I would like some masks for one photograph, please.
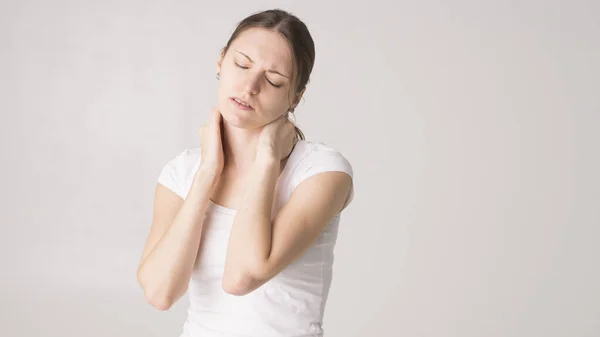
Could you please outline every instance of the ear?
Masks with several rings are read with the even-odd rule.
[[[219,73],[220,73],[221,69],[221,67],[225,54],[224,55],[224,50],[221,50],[220,56],[218,57],[216,67],[216,72]]]
[[[302,97],[306,90],[306,86],[301,92],[297,93],[293,101],[291,108],[293,109],[297,108],[296,107],[299,103]]]

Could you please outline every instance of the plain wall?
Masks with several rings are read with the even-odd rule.
[[[308,25],[316,44],[316,64],[303,101],[296,110],[297,120],[309,140],[321,141],[345,154],[354,166],[356,197],[342,216],[333,279],[324,325],[327,337],[370,336],[411,337],[600,336],[600,65],[600,2],[591,1],[379,1],[357,2],[309,1],[5,1],[0,2],[0,136],[2,188],[0,192],[0,336],[117,336],[176,337],[180,333],[188,304],[186,296],[164,313],[146,303],[136,279],[136,269],[150,225],[154,187],[161,167],[184,148],[198,147],[197,128],[205,122],[216,97],[215,63],[220,52],[239,20],[256,11],[276,7],[292,11]]]

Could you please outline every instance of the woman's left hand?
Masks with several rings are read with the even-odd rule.
[[[277,160],[282,160],[288,157],[290,154],[297,141],[294,125],[288,118],[288,112],[272,122],[264,126],[260,134],[259,143],[258,154],[270,156]]]

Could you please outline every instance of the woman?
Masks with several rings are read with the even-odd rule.
[[[306,141],[301,131],[288,119],[302,97],[314,63],[314,43],[306,27],[297,17],[280,10],[270,10],[252,15],[240,22],[217,60],[218,99],[209,122],[200,128],[200,148],[186,149],[165,165],[159,177],[155,193],[153,221],[138,270],[138,279],[150,304],[165,311],[189,290],[190,305],[182,336],[194,337],[231,336],[323,336],[322,319],[332,276],[333,253],[341,212],[353,198],[352,167],[342,154],[322,143]]]

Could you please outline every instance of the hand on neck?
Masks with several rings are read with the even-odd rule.
[[[258,141],[262,128],[252,129],[244,129],[233,126],[224,121],[222,130],[224,158],[224,170],[236,172],[242,174],[248,171],[254,163],[257,151]]]

